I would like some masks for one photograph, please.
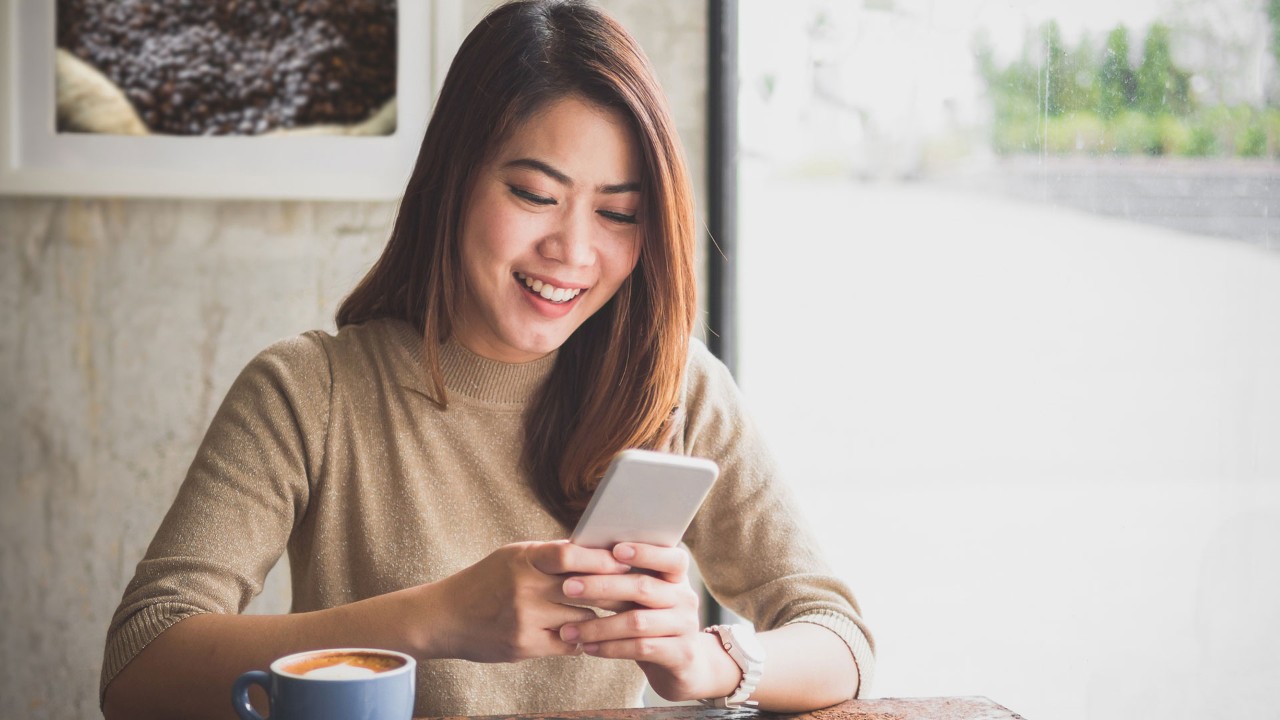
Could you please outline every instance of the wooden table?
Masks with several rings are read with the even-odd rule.
[[[927,698],[853,700],[825,709],[799,714],[783,714],[763,713],[752,710],[720,710],[694,706],[683,706],[502,716],[488,716],[490,720],[502,719],[507,720],[772,720],[786,718],[797,720],[1023,720],[1021,716],[984,697],[941,697]],[[439,720],[464,720],[461,718],[443,718]]]

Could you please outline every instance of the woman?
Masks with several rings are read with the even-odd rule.
[[[635,705],[645,678],[668,700],[750,698],[769,710],[810,709],[851,697],[867,684],[874,658],[850,591],[828,575],[748,421],[729,375],[691,335],[694,320],[693,213],[689,183],[664,98],[640,49],[619,25],[584,3],[529,0],[498,7],[467,37],[450,69],[385,252],[339,309],[337,335],[315,332],[272,346],[251,362],[229,391],[166,518],[127,590],[109,632],[102,678],[107,716],[225,715],[232,678],[290,652],[318,647],[367,646],[400,649],[419,658],[418,715],[533,712]],[[701,632],[685,550],[626,543],[606,552],[563,542],[612,455],[631,446],[713,457],[723,473],[686,537],[709,588],[727,605],[757,624],[768,657],[760,681],[722,645],[722,634]],[[291,560],[294,612],[284,616],[239,615],[282,552]]]

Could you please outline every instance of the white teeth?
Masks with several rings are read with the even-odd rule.
[[[516,276],[531,290],[545,299],[557,303],[570,301],[581,293],[582,289],[573,289],[559,288],[517,272]]]

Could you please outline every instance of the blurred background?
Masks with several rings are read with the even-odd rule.
[[[841,573],[855,589],[879,645],[876,696],[986,694],[1029,718],[1275,718],[1280,681],[1280,355],[1280,3],[1266,0],[983,1],[880,0],[796,2],[786,14],[762,0],[739,3],[741,164],[739,264],[740,383]]]

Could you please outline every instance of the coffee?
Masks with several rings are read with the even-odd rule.
[[[369,648],[332,648],[302,652],[280,658],[271,663],[269,671],[251,670],[238,677],[232,686],[232,705],[241,720],[350,720],[357,717],[367,720],[411,720],[414,707],[416,661],[412,656],[394,651]],[[249,701],[249,690],[256,685],[267,692],[270,711],[268,718],[263,718]]]
[[[364,677],[397,669],[405,665],[405,661],[398,656],[364,652],[334,652],[306,656],[296,661],[282,666],[281,670],[292,675],[320,679],[344,679]]]

